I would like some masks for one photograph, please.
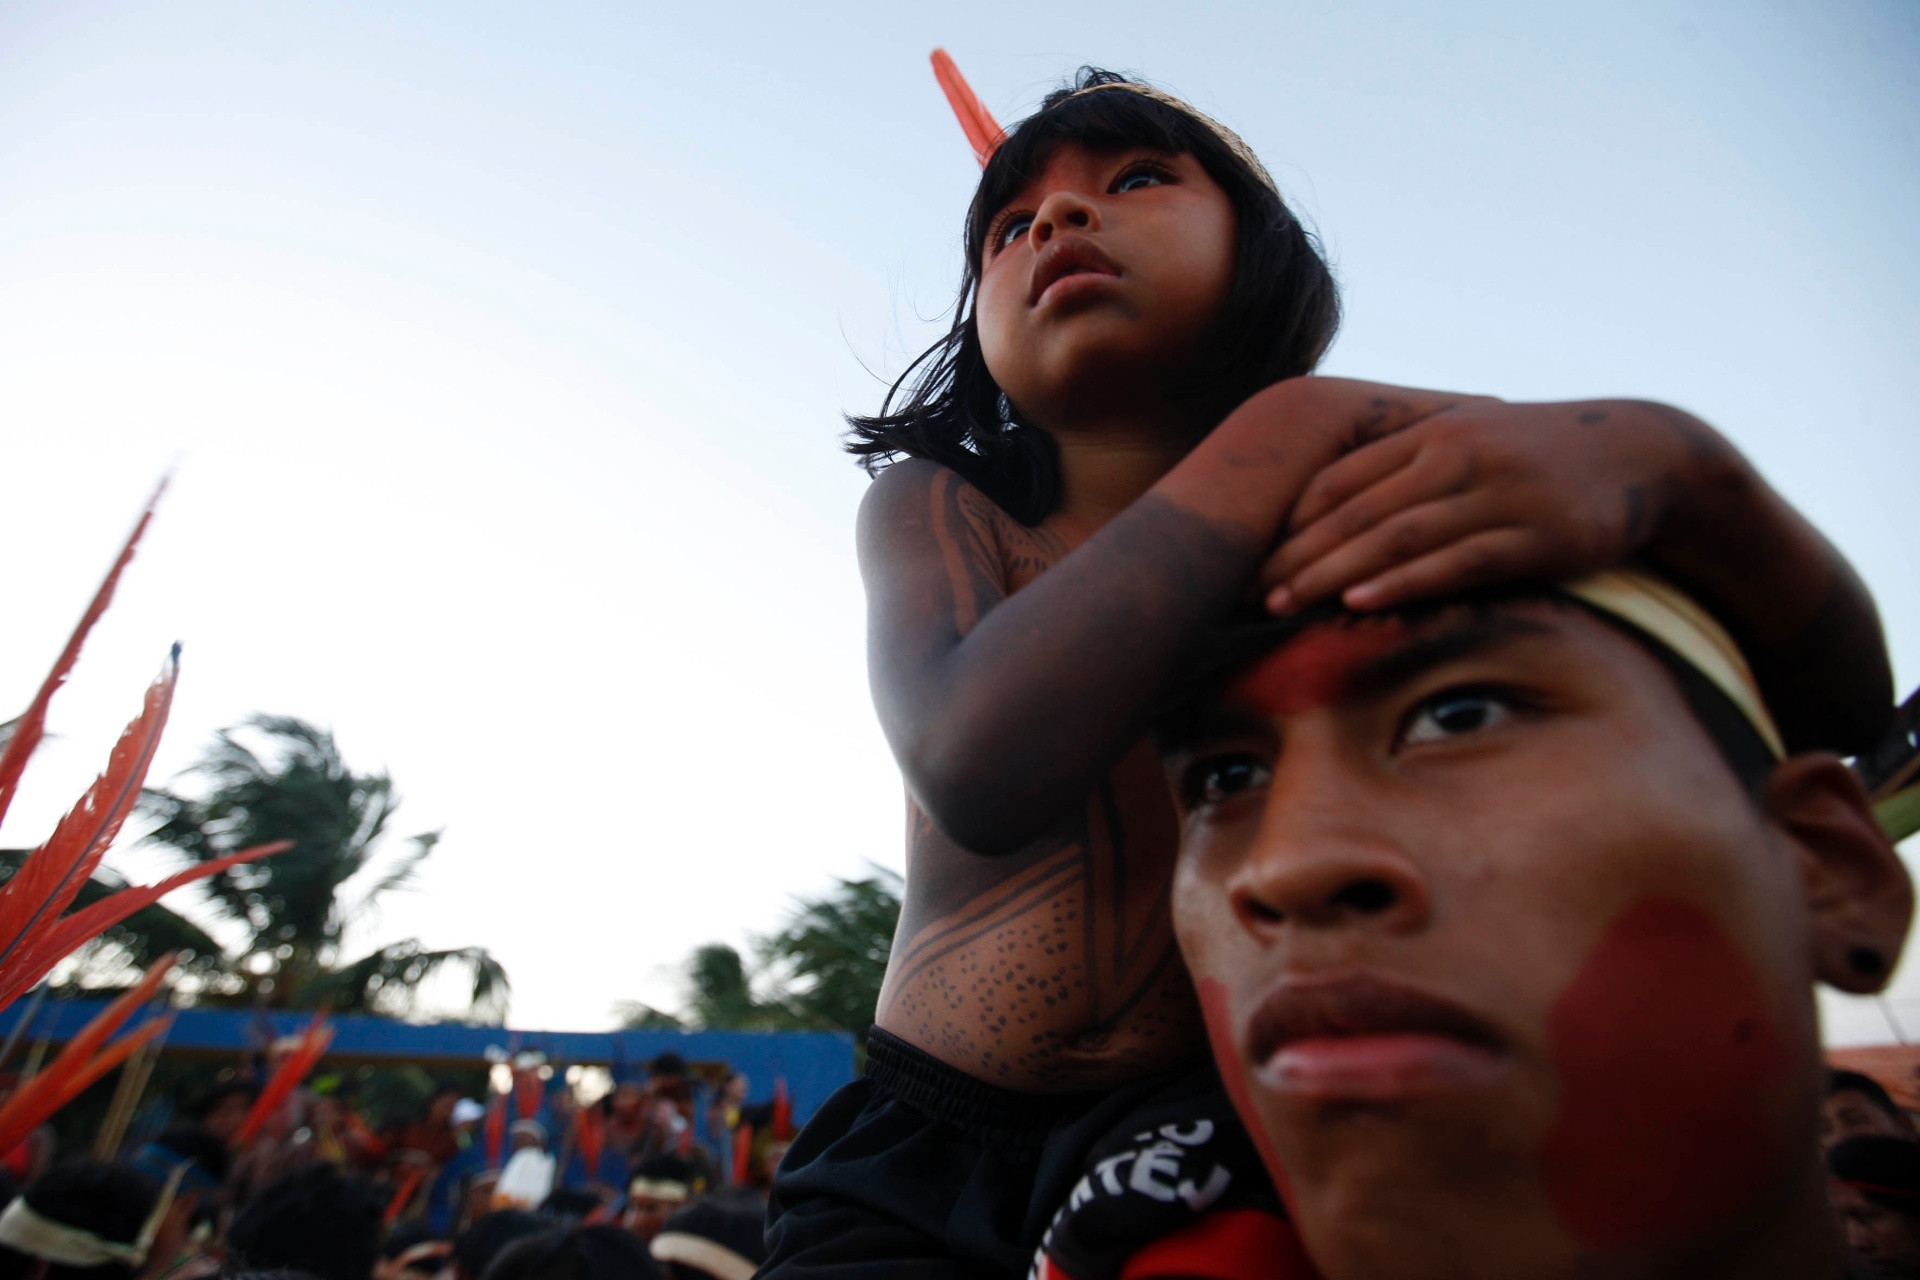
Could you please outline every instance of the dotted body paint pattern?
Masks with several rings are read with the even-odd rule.
[[[1754,968],[1706,911],[1679,900],[1648,897],[1618,915],[1571,984],[1554,1003],[1548,1022],[1551,1055],[1563,1085],[1562,1103],[1542,1154],[1543,1172],[1558,1217],[1573,1236],[1592,1247],[1623,1249],[1674,1241],[1722,1224],[1751,1202],[1778,1169],[1778,1134],[1769,1121],[1767,1097],[1782,1081],[1791,1061]]]

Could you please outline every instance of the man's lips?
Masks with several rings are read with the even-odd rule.
[[[1117,278],[1123,274],[1118,264],[1095,244],[1084,237],[1069,235],[1052,240],[1038,254],[1033,265],[1030,284],[1029,305],[1036,305],[1051,285],[1068,276],[1088,274]]]
[[[1365,972],[1335,978],[1287,981],[1264,1000],[1250,1019],[1245,1042],[1250,1060],[1264,1083],[1273,1090],[1317,1100],[1390,1100],[1483,1083],[1502,1070],[1504,1041],[1487,1023],[1454,1003]]]

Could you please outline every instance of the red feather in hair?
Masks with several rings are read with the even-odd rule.
[[[980,164],[983,168],[1007,136],[973,91],[953,60],[944,49],[935,49],[930,56],[935,75]]]
[[[499,1169],[503,1161],[507,1126],[506,1121],[507,1094],[496,1092],[490,1100],[484,1124],[484,1140],[489,1169]]]
[[[772,1136],[776,1141],[785,1142],[792,1138],[792,1104],[786,1080],[782,1077],[776,1077],[771,1119],[772,1125]]]
[[[581,1156],[587,1182],[592,1183],[599,1181],[601,1163],[605,1138],[604,1115],[596,1105],[579,1108],[575,1114],[575,1144]]]
[[[90,631],[110,603],[120,575],[130,561],[168,484],[163,479],[143,510],[133,530],[69,640],[26,712],[21,716],[0,758],[0,819],[5,816],[28,760],[43,737],[46,713],[52,697],[68,676]]]
[[[12,1149],[57,1110],[146,1041],[162,1033],[171,1019],[157,1019],[95,1057],[103,1044],[156,992],[177,958],[170,953],[154,963],[135,986],[110,1003],[74,1036],[48,1067],[18,1088],[0,1108],[0,1152]]]

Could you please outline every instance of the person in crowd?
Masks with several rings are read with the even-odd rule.
[[[669,1217],[701,1195],[706,1190],[693,1163],[673,1155],[658,1155],[642,1162],[635,1168],[620,1221],[626,1230],[642,1241],[649,1241],[662,1230]]]
[[[178,1251],[179,1239],[160,1240],[168,1206],[160,1184],[127,1166],[85,1160],[60,1163],[32,1182],[0,1212],[0,1280],[130,1280],[146,1274],[150,1259],[169,1259]]]
[[[606,1147],[631,1162],[637,1157],[648,1130],[649,1112],[647,1091],[641,1082],[630,1079],[617,1080],[607,1100]]]
[[[1920,1280],[1920,1144],[1883,1134],[1845,1138],[1826,1152],[1832,1202],[1844,1225],[1848,1244],[1860,1272],[1874,1280]]]
[[[396,1126],[388,1139],[388,1148],[395,1150],[410,1150],[422,1153],[437,1167],[454,1157],[460,1146],[454,1115],[462,1099],[458,1088],[441,1087],[430,1096],[418,1116],[406,1123]]]
[[[404,1220],[394,1224],[381,1243],[373,1274],[373,1280],[430,1280],[448,1264],[453,1246],[423,1221]]]
[[[249,1080],[231,1079],[217,1083],[202,1094],[187,1108],[187,1116],[222,1142],[231,1145],[259,1093],[259,1085]]]
[[[1839,1142],[1855,1136],[1878,1135],[1910,1141],[1920,1141],[1913,1120],[1878,1081],[1863,1073],[1835,1068],[1829,1072],[1821,1114],[1821,1139],[1823,1150],[1830,1149]]]
[[[1259,1158],[1206,1150],[1219,1125],[1175,1119],[1091,1167],[1053,1226],[1042,1275],[1183,1275],[1196,1257],[1222,1268],[1202,1274],[1385,1280],[1442,1273],[1483,1277],[1686,1275],[1701,1280],[1837,1276],[1844,1252],[1816,1142],[1825,1081],[1812,984],[1869,994],[1888,981],[1910,928],[1914,890],[1853,773],[1830,751],[1791,750],[1738,646],[1699,604],[1647,574],[1614,571],[1552,587],[1522,587],[1364,616],[1332,608],[1229,630],[1203,658],[1159,733],[1181,833],[1172,907],[1225,1086]],[[1118,1225],[1161,1214],[1164,1227],[1129,1257],[1114,1247]],[[1286,1208],[1235,1202],[1263,1165]]]
[[[484,1214],[461,1233],[454,1243],[451,1257],[454,1280],[481,1280],[493,1262],[508,1246],[523,1238],[545,1234],[552,1229],[552,1224],[531,1212],[511,1208]]]
[[[756,1197],[727,1194],[703,1200],[677,1211],[648,1245],[653,1258],[661,1264],[665,1280],[750,1280],[765,1260],[764,1207]]]
[[[526,1237],[508,1246],[484,1273],[483,1280],[653,1280],[659,1273],[643,1245],[629,1234],[614,1226],[575,1226]]]
[[[217,1230],[222,1189],[233,1162],[229,1147],[200,1124],[174,1125],[136,1150],[126,1163],[158,1186],[173,1188],[170,1204],[166,1207],[149,1262],[165,1267],[171,1280],[185,1280],[188,1276],[211,1271],[211,1258],[200,1246]],[[191,1265],[198,1258],[207,1265]]]
[[[1490,582],[1590,571],[1640,555],[1685,578],[1735,617],[1765,669],[1846,673],[1817,697],[1796,686],[1786,699],[1799,720],[1877,734],[1890,703],[1888,667],[1865,592],[1818,538],[1709,427],[1670,407],[1625,401],[1529,405],[1309,375],[1329,346],[1339,317],[1334,278],[1267,171],[1232,132],[1164,93],[1091,68],[1005,135],[975,118],[982,176],[966,218],[962,293],[951,330],[896,383],[878,415],[854,419],[851,447],[877,475],[862,506],[858,531],[876,711],[908,784],[910,851],[901,922],[868,1043],[866,1077],[831,1097],[792,1145],[770,1197],[771,1275],[1022,1275],[1083,1154],[1106,1135],[1138,1132],[1128,1113],[1196,1064],[1205,1042],[1200,1007],[1166,908],[1179,833],[1145,733],[1184,656],[1251,591],[1280,613],[1336,597],[1372,610]]]
[[[327,1163],[317,1163],[282,1176],[240,1207],[228,1232],[229,1259],[233,1266],[262,1271],[284,1269],[305,1272],[321,1280],[370,1280],[379,1253],[384,1205],[366,1178],[345,1172]]]

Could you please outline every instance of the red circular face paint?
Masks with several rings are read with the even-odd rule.
[[[1313,627],[1290,641],[1256,664],[1234,683],[1226,695],[1229,702],[1268,716],[1295,715],[1333,702],[1340,696],[1349,676],[1359,667],[1404,642],[1409,630],[1398,617],[1370,618]]]
[[[1616,1249],[1673,1241],[1729,1221],[1777,1176],[1782,1150],[1767,1100],[1791,1063],[1754,968],[1706,911],[1675,899],[1650,898],[1632,904],[1615,919],[1572,983],[1556,1001],[1547,1020],[1551,1054],[1565,1091],[1556,1121],[1543,1149],[1542,1164],[1552,1202],[1566,1229],[1588,1245]]]

